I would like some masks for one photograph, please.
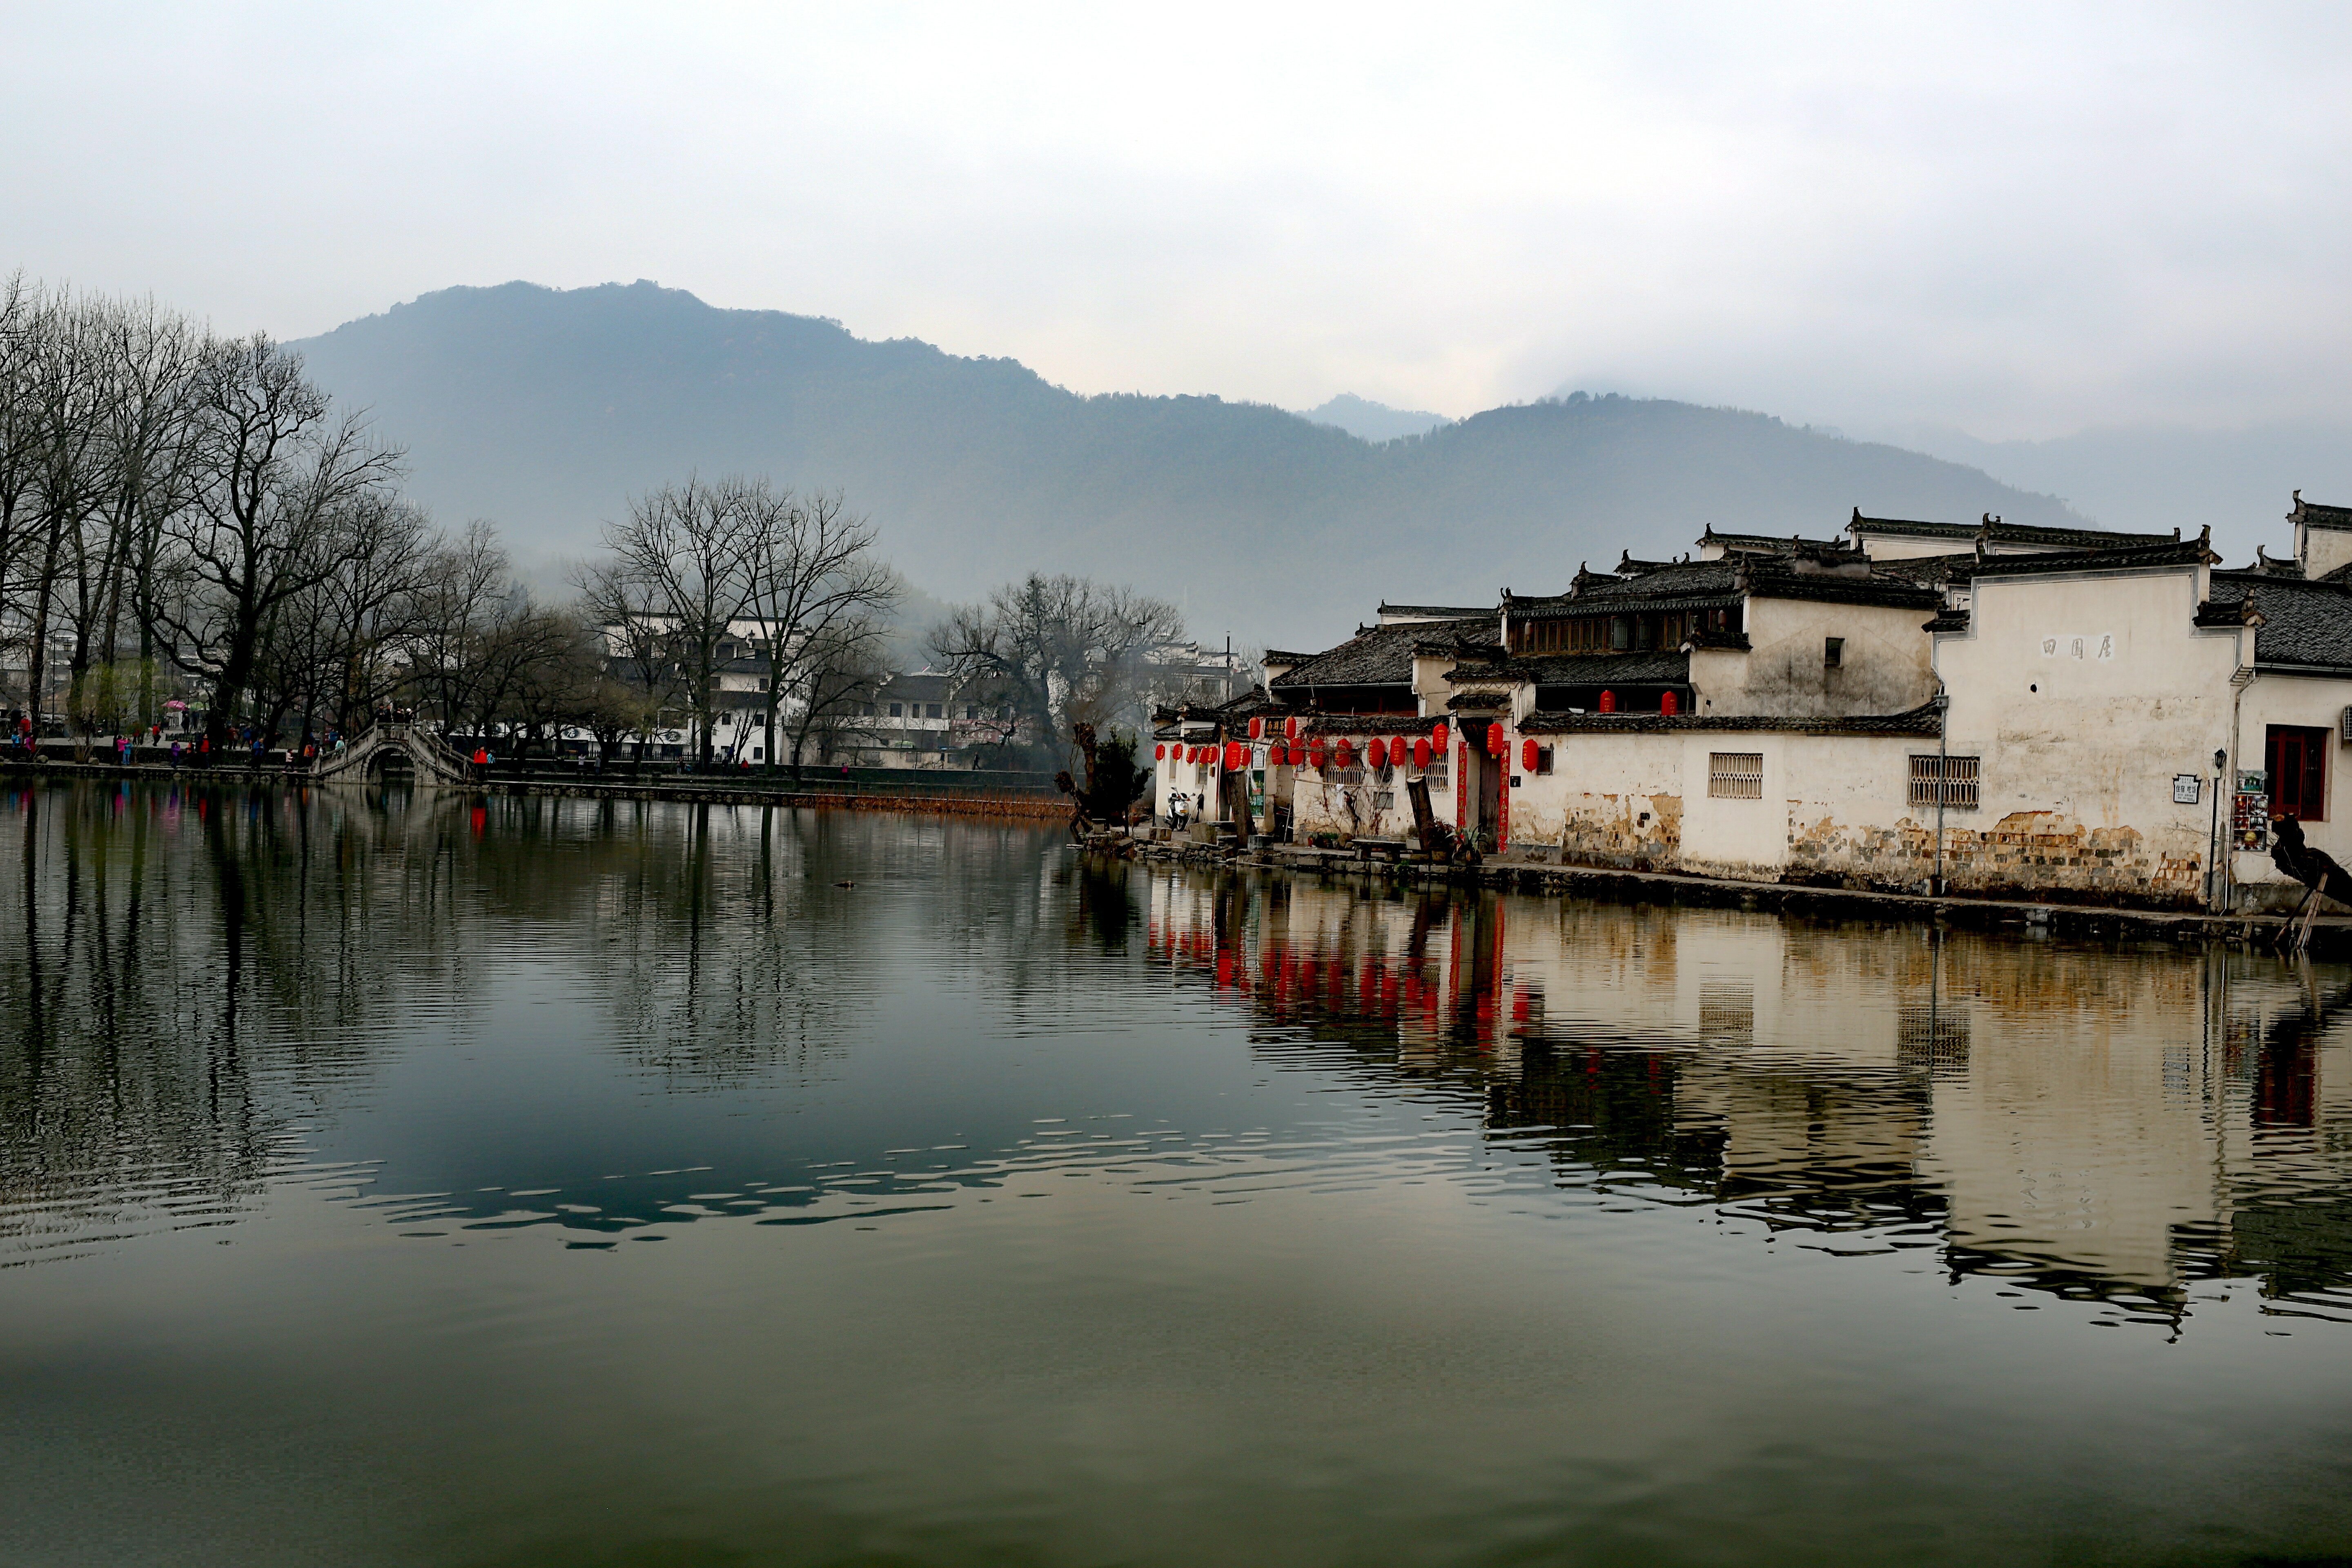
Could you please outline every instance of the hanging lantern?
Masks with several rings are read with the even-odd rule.
[[[1295,742],[1299,739],[1301,731],[1300,719],[1294,715],[1286,720],[1285,732],[1288,740]]]
[[[1668,689],[1661,695],[1660,710],[1661,715],[1673,716],[1678,712],[1678,704],[1675,693]]]
[[[1369,765],[1376,771],[1387,766],[1388,755],[1387,742],[1382,738],[1375,738],[1370,742],[1369,752]]]
[[[1312,739],[1308,751],[1308,757],[1310,764],[1318,771],[1324,768],[1328,753],[1324,738],[1318,736]]]
[[[1536,771],[1538,760],[1538,744],[1534,739],[1524,739],[1521,745],[1522,772],[1531,773]]]
[[[1334,753],[1334,759],[1338,766],[1342,769],[1349,767],[1353,763],[1355,754],[1353,742],[1350,738],[1342,737],[1337,742]]]
[[[1414,740],[1412,752],[1413,764],[1416,769],[1425,771],[1429,766],[1434,751],[1428,737],[1421,737]]]
[[[1167,747],[1164,743],[1155,744],[1155,761],[1164,761],[1167,753]]]
[[[1616,711],[1616,704],[1613,690],[1604,689],[1599,699],[1598,710],[1602,713],[1612,713]]]
[[[1507,739],[1504,725],[1496,721],[1490,724],[1487,739],[1487,750],[1490,755],[1496,758],[1502,758],[1507,752]]]
[[[1247,758],[1247,749],[1242,742],[1234,742],[1227,744],[1224,765],[1227,769],[1236,771],[1245,768]]]
[[[1249,735],[1254,740],[1263,738],[1265,733],[1265,719],[1261,716],[1251,718],[1249,727]]]
[[[1440,721],[1433,726],[1430,739],[1433,752],[1442,752],[1446,748],[1449,737],[1448,726],[1445,721]]]

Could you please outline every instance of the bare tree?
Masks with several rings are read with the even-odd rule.
[[[698,762],[707,766],[712,755],[721,645],[730,640],[734,623],[745,616],[752,591],[752,562],[761,547],[755,530],[744,527],[737,484],[706,482],[693,476],[632,501],[626,520],[606,525],[604,538],[621,584],[623,605],[635,605],[656,626],[677,668],[683,694],[698,721]]]
[[[797,712],[792,722],[792,765],[798,771],[813,723],[829,722],[844,704],[854,704],[858,678],[849,675],[877,662],[886,629],[879,624],[898,604],[901,587],[896,574],[874,553],[878,533],[867,520],[851,513],[839,492],[797,497],[760,479],[737,486],[732,501],[749,547],[747,610],[761,626],[769,654],[763,689],[765,758],[772,768],[778,755],[777,735],[788,707]]]
[[[677,698],[678,669],[660,625],[633,574],[618,560],[604,560],[580,566],[574,577],[583,617],[594,627],[605,684],[599,693],[592,723],[609,762],[623,735],[635,735],[640,749],[657,727],[662,710]]]
[[[165,523],[165,548],[175,590],[157,606],[157,621],[168,631],[171,655],[186,669],[211,677],[215,689],[207,727],[213,745],[219,748],[252,680],[265,635],[288,603],[333,573],[337,529],[347,510],[369,492],[390,484],[398,471],[399,453],[373,444],[357,417],[333,418],[327,395],[304,378],[299,360],[259,334],[220,346],[199,376],[195,403],[197,438],[190,506]]]
[[[1013,707],[1021,728],[1059,753],[1060,742],[1080,722],[1106,731],[1122,723],[1134,731],[1149,720],[1144,702],[1154,652],[1182,636],[1181,614],[1172,603],[1075,576],[1032,574],[1023,582],[1000,587],[982,605],[960,607],[931,633],[927,644],[931,656],[964,680],[983,679]]]
[[[814,742],[821,758],[828,758],[845,744],[871,736],[870,713],[877,695],[889,676],[886,654],[890,634],[889,626],[873,616],[852,616],[833,619],[805,637],[796,651],[799,668],[789,733],[792,765],[796,773],[804,765],[806,751]]]

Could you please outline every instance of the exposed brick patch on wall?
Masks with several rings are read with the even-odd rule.
[[[1669,870],[1678,868],[1683,801],[1679,795],[1604,795],[1570,797],[1559,841],[1563,863],[1618,868]]]
[[[2149,850],[2144,835],[2131,826],[2092,827],[2056,812],[2013,812],[1982,829],[1946,823],[1943,858],[1947,886],[1955,893],[2026,900],[2196,908],[2201,901],[2205,865],[2200,855],[2175,856]],[[1885,890],[1916,889],[1935,872],[1935,826],[1906,817],[1890,828],[1843,826],[1826,816],[1810,823],[1792,823],[1789,839],[1790,860],[1784,881]]]

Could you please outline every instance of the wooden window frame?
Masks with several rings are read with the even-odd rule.
[[[2326,822],[2328,756],[2333,731],[2326,726],[2268,725],[2265,730],[2264,758],[2270,779],[2270,813],[2273,820],[2290,814],[2304,823]]]
[[[1708,796],[1720,799],[1762,800],[1763,754],[1759,752],[1709,752]]]

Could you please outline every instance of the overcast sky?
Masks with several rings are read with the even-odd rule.
[[[12,5],[1,110],[0,266],[111,290],[152,291],[222,326],[301,336],[443,286],[525,279],[564,287],[648,277],[717,303],[834,316],[864,337],[918,336],[961,353],[1013,355],[1077,391],[1211,392],[1305,407],[1342,390],[1455,415],[1573,385],[1729,403],[1864,431],[1934,422],[1999,438],[2124,422],[2352,418],[2352,13],[2339,7],[1770,6],[1069,6],[156,5]]]

